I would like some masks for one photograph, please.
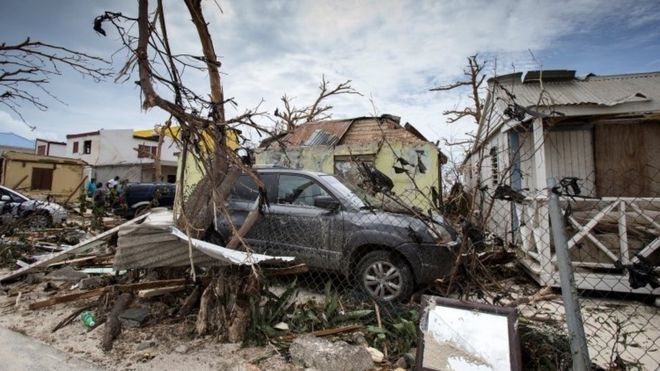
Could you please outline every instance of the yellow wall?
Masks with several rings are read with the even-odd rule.
[[[56,201],[65,201],[83,179],[83,166],[76,164],[57,164],[5,159],[5,164],[3,178],[3,185],[10,187],[14,187],[23,177],[28,176],[16,189],[22,192],[38,198],[48,195],[54,196]],[[46,168],[53,169],[54,166],[52,185],[51,190],[31,190],[31,177],[33,168]],[[71,200],[75,200],[79,195],[80,189],[78,192],[72,196]],[[84,189],[86,184],[82,184],[81,189]]]
[[[389,145],[383,144],[380,149],[377,144],[327,146],[289,147],[285,150],[279,149],[256,150],[256,163],[260,165],[279,165],[290,168],[311,170],[334,174],[334,155],[375,155],[375,167],[392,179],[394,185],[393,192],[408,204],[412,206],[416,206],[426,210],[432,205],[431,196],[431,186],[435,187],[439,192],[438,183],[439,168],[438,159],[438,149],[431,143],[416,143],[394,142]],[[426,168],[425,174],[416,173],[409,167],[413,180],[406,173],[396,174],[392,165],[402,166],[395,161],[398,157],[403,158],[411,164],[418,164],[417,150],[421,152],[421,160]]]
[[[182,194],[184,202],[192,192],[197,184],[202,178],[204,174],[204,168],[191,153],[185,154],[187,156],[186,161],[186,168],[183,170],[182,162],[184,154],[182,152],[177,161],[177,179],[179,179],[183,171],[184,179],[183,189],[181,193]],[[237,149],[240,145],[238,135],[235,130],[227,130],[227,136],[226,143],[229,148],[233,150]],[[210,144],[211,136],[208,136]]]

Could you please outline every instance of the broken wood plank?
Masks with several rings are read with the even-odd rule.
[[[77,191],[78,191],[87,179],[88,177],[86,174],[85,176],[82,180],[71,193],[67,198],[64,203],[66,205]]]
[[[165,287],[161,288],[147,289],[138,291],[138,295],[137,296],[141,299],[148,299],[159,296],[167,294],[184,290],[187,287],[184,285],[178,285],[180,286]]]
[[[126,291],[147,289],[163,287],[181,285],[186,283],[186,279],[174,279],[170,280],[165,280],[144,282],[118,285],[107,286],[87,291],[53,297],[40,301],[29,304],[29,309],[34,310],[39,309],[57,304],[92,298],[114,290]]]
[[[67,325],[73,321],[79,314],[86,310],[92,309],[95,305],[96,304],[92,304],[79,308],[74,311],[68,316],[61,321],[55,326],[51,329],[51,333],[55,332],[59,329]]]
[[[13,189],[17,189],[28,177],[28,175],[26,175],[18,181],[12,188]]]
[[[122,293],[117,299],[108,316],[106,325],[104,335],[101,341],[101,346],[104,351],[112,350],[114,339],[118,336],[121,331],[121,323],[119,319],[119,314],[127,308],[133,300],[133,296],[132,293]]]
[[[90,249],[93,244],[110,237],[122,227],[136,223],[145,219],[150,214],[147,214],[131,220],[123,224],[102,233],[90,239],[83,241],[76,245],[68,249],[55,254],[51,257],[34,263],[30,265],[11,272],[8,274],[0,278],[0,282],[15,278],[35,270],[35,269],[45,267],[51,264],[65,259],[70,255],[81,252],[87,249]]]
[[[366,326],[360,325],[347,325],[349,326],[344,326],[336,328],[327,329],[310,332],[302,334],[293,334],[280,337],[285,341],[291,341],[299,336],[305,336],[309,335],[319,337],[321,337],[344,333],[356,331],[364,328]]]

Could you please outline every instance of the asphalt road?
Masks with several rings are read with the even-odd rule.
[[[39,341],[8,329],[0,328],[0,370],[17,371],[62,370],[62,371],[69,370],[73,371],[84,370],[102,370],[92,364],[67,354]]]

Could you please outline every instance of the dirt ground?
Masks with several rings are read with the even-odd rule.
[[[113,349],[106,353],[101,350],[100,343],[105,327],[104,323],[89,332],[78,318],[68,325],[52,334],[51,329],[63,319],[79,308],[85,305],[85,300],[75,303],[60,304],[39,310],[31,310],[26,307],[38,294],[41,298],[43,293],[35,293],[22,294],[17,306],[17,297],[0,296],[0,326],[42,341],[58,349],[107,369],[138,370],[180,370],[189,369],[202,370],[211,369],[234,370],[296,370],[295,366],[286,362],[285,358],[273,347],[243,347],[239,344],[224,344],[215,342],[212,338],[193,338],[194,322],[190,321],[168,324],[146,323],[142,328],[124,328],[114,343]],[[152,306],[149,310],[158,310]],[[0,276],[7,271],[2,270]]]

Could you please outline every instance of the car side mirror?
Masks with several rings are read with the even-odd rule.
[[[317,207],[333,211],[335,211],[340,208],[340,203],[334,198],[330,196],[318,196],[314,198],[314,206]]]
[[[0,197],[0,201],[5,202],[9,202],[11,201],[11,197],[7,195],[3,195]]]

